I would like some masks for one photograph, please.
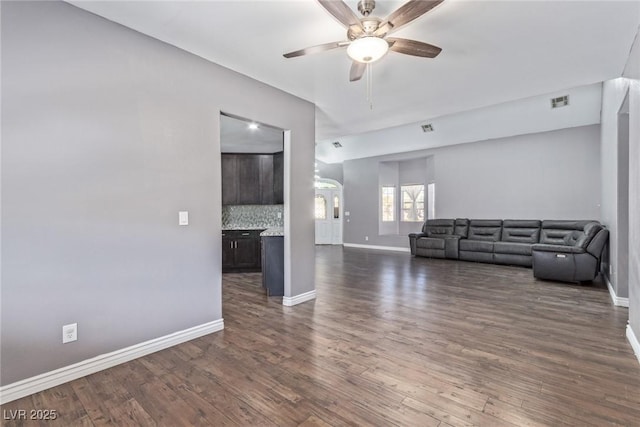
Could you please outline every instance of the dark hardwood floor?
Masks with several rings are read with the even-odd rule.
[[[317,426],[338,425],[469,426],[596,426],[611,425],[640,426],[640,366],[624,336],[628,310],[613,306],[605,285],[577,286],[534,280],[530,269],[411,257],[407,254],[318,246],[316,268],[317,300],[292,307],[281,306],[281,298],[268,298],[262,294],[260,273],[225,275],[223,281],[224,330],[4,405],[2,410],[56,409],[59,419],[42,425],[162,425],[242,425]]]

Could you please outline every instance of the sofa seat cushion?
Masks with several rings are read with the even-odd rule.
[[[422,237],[417,239],[416,244],[418,248],[432,249],[436,249],[445,250],[445,240],[441,238]]]
[[[491,253],[493,252],[494,245],[494,241],[474,240],[463,239],[459,241],[459,247],[460,251],[486,252]]]
[[[504,242],[494,242],[494,252],[503,254],[526,255],[531,256],[532,252],[532,245],[528,243]]]

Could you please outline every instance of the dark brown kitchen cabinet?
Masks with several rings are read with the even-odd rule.
[[[261,170],[260,157],[257,155],[236,155],[237,169],[237,175],[238,187],[237,204],[261,204],[261,189],[260,184]]]
[[[222,273],[233,272],[242,272],[261,271],[261,246],[260,233],[265,230],[225,230],[222,234]]]
[[[262,240],[262,282],[268,296],[284,296],[284,236],[264,236]]]
[[[238,201],[238,187],[239,183],[238,178],[238,174],[237,155],[233,154],[222,154],[221,168],[222,172],[222,205],[235,205]]]
[[[283,152],[278,152],[273,155],[273,192],[274,204],[284,204],[283,197],[284,163]]]
[[[283,176],[282,152],[274,154],[222,154],[222,205],[246,205],[253,204],[260,205],[283,204]]]
[[[274,178],[273,155],[265,154],[259,155],[260,165],[260,190],[261,204],[266,205],[274,204]]]

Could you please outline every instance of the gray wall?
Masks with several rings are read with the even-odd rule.
[[[7,384],[105,353],[221,318],[221,199],[219,121],[220,110],[292,131],[287,156],[296,163],[285,169],[285,194],[286,226],[288,251],[294,255],[290,268],[289,293],[296,295],[313,289],[314,257],[312,208],[295,210],[295,206],[313,206],[314,105],[62,2],[2,2],[2,243],[1,384]],[[78,342],[61,345],[61,325],[78,321]],[[190,226],[177,226],[178,210],[189,210]]]
[[[328,164],[323,162],[319,160],[316,160],[317,167],[315,168],[320,172],[316,172],[321,178],[332,179],[342,184],[343,182],[343,168],[342,163]]]
[[[637,35],[623,75],[630,79],[629,96],[629,275],[629,325],[638,340],[640,337],[640,41]]]
[[[396,236],[378,235],[378,163],[386,161],[399,161],[432,155],[435,173],[433,177],[436,184],[436,218],[466,217],[471,218],[600,219],[600,131],[598,125],[580,127],[492,140],[422,151],[347,161],[343,163],[344,175],[345,210],[350,212],[350,223],[345,223],[344,242],[385,246],[409,247],[406,234]],[[421,225],[416,224],[414,229],[419,230]]]
[[[618,194],[617,198],[618,202],[617,221],[618,232],[617,235],[617,281],[619,290],[626,285],[628,294],[628,278],[629,266],[628,261],[629,239],[629,113],[628,98],[625,97],[625,101],[618,115],[618,190]]]
[[[620,156],[618,132],[618,115],[628,90],[629,82],[625,77],[603,82],[603,93],[601,117],[601,183],[602,193],[601,216],[603,224],[607,226],[610,232],[608,262],[603,265],[603,269],[617,296],[624,298],[628,297],[628,283],[618,278],[619,268],[619,250],[620,246],[618,221],[620,216],[620,209],[625,209],[625,204],[621,200],[621,193],[624,193],[624,188],[620,188],[619,182],[627,177],[625,173],[625,168],[619,165]],[[622,230],[624,234],[628,230]]]

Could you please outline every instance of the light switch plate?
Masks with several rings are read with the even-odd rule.
[[[188,211],[179,211],[179,225],[185,225],[185,226],[189,224],[188,213]]]

